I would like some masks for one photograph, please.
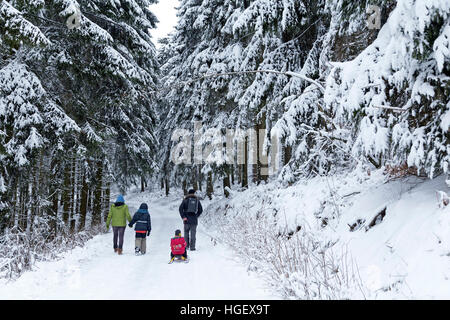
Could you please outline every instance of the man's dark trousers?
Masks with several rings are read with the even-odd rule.
[[[191,224],[185,223],[184,226],[184,236],[187,246],[187,248],[190,248],[190,250],[195,250],[196,240],[196,233],[197,225],[195,224]]]

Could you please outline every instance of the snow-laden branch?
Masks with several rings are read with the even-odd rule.
[[[287,71],[285,72],[273,70],[250,70],[248,71],[238,71],[221,73],[207,74],[197,78],[195,78],[183,83],[186,85],[209,78],[213,78],[222,76],[237,75],[256,73],[271,73],[281,75],[289,76],[299,78],[313,84],[319,88],[324,94],[325,88],[318,82],[310,78],[295,72]]]
[[[305,76],[295,72],[287,71],[285,72],[273,70],[250,70],[246,71],[235,71],[231,72],[217,73],[205,74],[196,78],[186,81],[177,83],[173,83],[175,87],[183,87],[191,84],[195,82],[210,78],[215,78],[223,76],[228,76],[248,74],[261,73],[270,73],[287,76],[299,78],[313,84],[324,93],[325,89],[322,84],[317,81]],[[154,92],[160,91],[166,89],[170,89],[174,86],[166,86],[166,87],[149,91]]]
[[[389,107],[391,106],[373,106],[374,108],[390,110],[397,112],[404,112],[408,110],[410,108]]]

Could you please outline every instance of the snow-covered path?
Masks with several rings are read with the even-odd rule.
[[[126,227],[123,256],[119,256],[112,251],[112,232],[92,238],[83,248],[77,248],[66,254],[62,260],[50,262],[41,262],[36,265],[35,270],[24,274],[16,281],[6,283],[0,281],[0,299],[112,299],[116,300],[137,299],[215,299],[219,300],[238,299],[280,299],[270,292],[255,274],[248,274],[245,266],[236,261],[231,251],[219,244],[214,245],[203,231],[200,224],[197,234],[197,251],[192,252],[188,251],[191,259],[190,263],[176,263],[168,265],[170,251],[169,244],[175,229],[182,229],[182,223],[174,204],[170,205],[163,199],[149,202],[144,194],[138,194],[126,200],[132,215],[141,202],[148,202],[152,221],[152,232],[147,241],[147,254],[143,256],[134,256],[134,230]]]

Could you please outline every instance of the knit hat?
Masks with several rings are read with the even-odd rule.
[[[119,195],[116,200],[116,203],[125,203],[125,201],[122,195]]]
[[[145,203],[143,203],[141,204],[139,209],[143,209],[147,210],[148,209],[148,205]]]
[[[190,189],[188,192],[188,194],[195,194],[196,190],[195,192],[195,189]]]
[[[177,236],[181,235],[181,232],[178,228],[175,232],[175,236]]]
[[[148,211],[148,207],[146,203],[142,203],[139,208],[137,212],[142,213],[149,213]]]

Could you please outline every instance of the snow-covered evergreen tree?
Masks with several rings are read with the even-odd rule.
[[[423,169],[432,177],[434,172],[448,172],[448,104],[447,93],[448,45],[447,6],[438,1],[434,2],[377,0],[356,2],[341,0],[315,1],[183,1],[179,10],[180,21],[172,41],[177,53],[167,60],[164,87],[174,88],[162,97],[171,108],[165,120],[164,130],[171,132],[177,128],[192,130],[194,121],[202,121],[205,126],[223,130],[227,128],[268,128],[264,146],[270,150],[269,132],[276,133],[282,141],[285,166],[279,175],[283,181],[294,182],[299,176],[325,174],[332,170],[364,163],[378,167],[385,165],[396,166],[406,164],[419,170]],[[294,71],[307,78],[319,80],[325,88],[325,93],[316,85],[303,79],[267,73],[240,73],[254,70]],[[379,8],[379,28],[369,27],[370,9],[373,5]],[[186,181],[191,167],[176,166]],[[221,166],[212,168],[215,173],[221,172]],[[167,152],[174,145],[166,142]]]
[[[166,97],[170,102],[180,98],[184,103],[172,103],[173,111],[167,118],[168,124],[165,129],[185,128],[188,121],[201,121],[206,127],[215,128],[222,132],[226,129],[268,129],[267,137],[259,137],[265,140],[266,147],[270,147],[270,130],[275,122],[283,113],[281,106],[282,99],[289,94],[289,90],[300,90],[304,84],[287,76],[275,75],[271,73],[245,73],[253,70],[302,71],[304,76],[315,77],[317,73],[311,61],[306,69],[301,69],[305,61],[314,59],[309,52],[315,44],[310,41],[311,37],[316,38],[322,33],[319,22],[322,12],[323,3],[290,1],[194,1],[183,2],[179,12],[180,22],[174,38],[179,53],[170,60],[174,67],[167,78],[165,87],[185,81],[189,84],[173,90]],[[261,180],[260,165],[251,170],[256,181]],[[202,78],[202,75],[220,74],[233,72],[238,74]],[[212,168],[217,172],[224,172],[223,164]],[[197,78],[201,79],[197,81],[190,81]],[[296,86],[292,85],[291,81],[295,82]]]
[[[147,7],[155,1],[121,1],[117,2],[61,0],[50,2],[36,1],[4,1],[0,2],[1,40],[0,44],[2,85],[0,93],[2,125],[1,170],[2,191],[7,190],[7,195],[2,194],[2,207],[10,207],[9,214],[2,215],[6,225],[15,225],[22,220],[25,228],[30,228],[30,214],[48,212],[55,227],[60,220],[72,229],[83,228],[87,213],[93,213],[92,223],[98,224],[109,201],[109,186],[116,182],[123,190],[149,177],[155,168],[156,142],[154,135],[158,119],[150,90],[156,86],[158,64],[156,58],[156,51],[148,30],[155,27],[157,20]],[[80,27],[68,29],[66,21],[80,11]],[[33,205],[33,210],[25,209],[16,210],[16,205],[21,208]],[[38,202],[38,196],[47,200]]]
[[[344,122],[351,131],[348,140],[352,155],[360,159],[367,159],[377,167],[385,165],[396,166],[406,164],[419,172],[424,171],[431,177],[440,172],[448,172],[449,146],[449,131],[445,121],[448,110],[449,73],[448,68],[448,18],[450,6],[439,1],[432,1],[425,3],[421,1],[398,1],[395,7],[373,43],[366,48],[352,61],[335,64],[329,75],[327,90],[325,96],[327,107],[332,109],[335,115],[335,122]]]

